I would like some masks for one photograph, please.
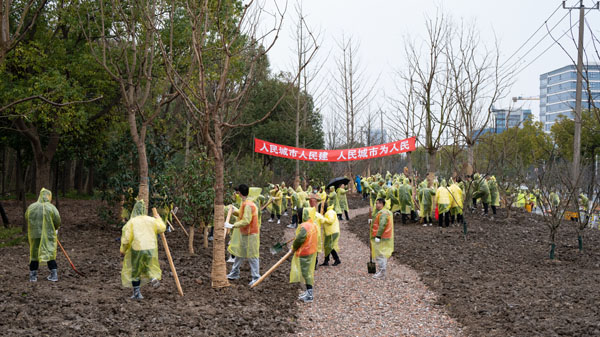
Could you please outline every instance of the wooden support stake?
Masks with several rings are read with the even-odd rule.
[[[259,284],[267,277],[285,261],[285,260],[294,252],[291,250],[285,255],[274,265],[265,273],[255,282],[252,284],[250,288],[253,288]]]
[[[184,227],[178,218],[172,210],[171,212],[172,214],[175,219],[180,226],[183,230],[187,237],[189,237],[189,234]]]
[[[184,296],[175,267],[173,261],[167,242],[164,232],[160,234],[165,250],[171,270],[173,274],[178,292],[179,292],[180,296]],[[155,218],[160,219],[160,217],[156,209],[157,208],[152,208],[152,211]]]

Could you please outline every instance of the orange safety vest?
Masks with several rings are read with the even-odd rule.
[[[387,223],[386,225],[385,223],[385,229],[381,237],[383,239],[390,239],[392,236],[392,225],[393,217],[388,214]],[[376,237],[379,229],[381,212],[379,212],[376,216],[372,229],[372,237]]]
[[[259,233],[258,214],[257,208],[255,204],[251,200],[247,200],[242,203],[239,213],[242,218],[245,211],[245,207],[250,207],[252,211],[252,218],[250,223],[246,226],[240,227],[240,231],[242,235],[250,235]]]
[[[304,242],[296,252],[296,256],[306,256],[314,254],[317,252],[317,229],[314,223],[310,220],[299,225],[304,228],[307,233],[307,236]]]

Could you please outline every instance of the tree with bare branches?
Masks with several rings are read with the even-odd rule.
[[[214,234],[211,278],[213,287],[218,288],[230,286],[226,276],[225,251],[224,230],[224,165],[223,140],[227,133],[234,129],[253,126],[267,119],[273,111],[281,102],[285,95],[281,96],[271,109],[267,110],[262,118],[251,120],[245,119],[244,110],[249,90],[258,84],[255,75],[256,68],[266,57],[278,38],[286,8],[276,7],[276,12],[270,14],[259,2],[251,1],[244,3],[240,1],[218,2],[205,0],[190,2],[171,1],[172,10],[162,26],[174,25],[179,18],[191,27],[190,35],[185,36],[185,40],[191,51],[189,58],[183,62],[190,64],[189,71],[180,71],[181,67],[169,56],[169,49],[173,36],[165,37],[160,44],[166,66],[166,74],[175,90],[180,96],[193,119],[195,127],[199,129],[204,141],[215,164]],[[314,43],[288,87],[286,94],[293,88],[300,73],[312,58],[318,46]],[[272,26],[263,31],[265,20],[262,16],[267,16]],[[313,36],[307,26],[306,28],[307,36]]]

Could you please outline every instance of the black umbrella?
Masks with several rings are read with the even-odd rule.
[[[327,188],[328,190],[330,186],[334,186],[336,189],[341,185],[343,184],[346,185],[348,184],[350,180],[348,178],[344,177],[338,177],[331,180],[330,181],[327,186]]]

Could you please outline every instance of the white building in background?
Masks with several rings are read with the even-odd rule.
[[[540,75],[540,120],[544,125],[544,131],[549,132],[553,124],[563,115],[569,118],[573,119],[574,115],[576,92],[576,81],[577,73],[575,65],[569,65]],[[584,65],[582,93],[582,109],[590,109],[591,107],[600,105],[600,65],[596,64],[592,65]],[[588,95],[587,84],[589,78],[591,95]]]

